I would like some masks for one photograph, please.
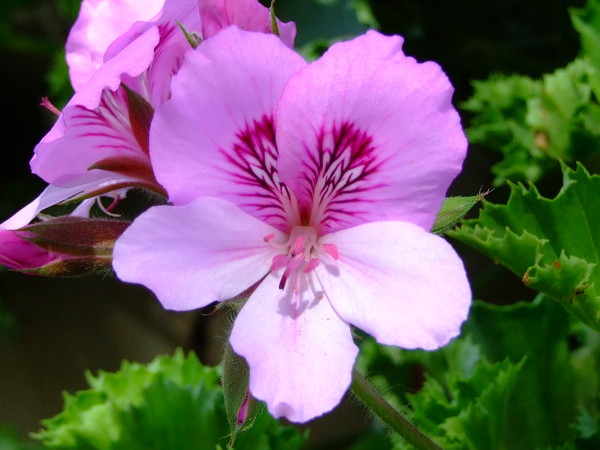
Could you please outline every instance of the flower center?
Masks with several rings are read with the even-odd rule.
[[[320,263],[320,255],[324,252],[328,254],[337,261],[339,256],[337,248],[334,244],[326,243],[320,243],[315,228],[308,226],[295,226],[292,230],[287,241],[282,244],[273,243],[274,235],[269,235],[264,238],[264,241],[284,252],[275,256],[272,261],[271,270],[278,270],[285,267],[279,286],[280,289],[284,289],[287,280],[293,272],[297,272],[308,273],[315,269]]]

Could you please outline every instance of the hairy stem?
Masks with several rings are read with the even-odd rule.
[[[374,413],[377,417],[409,443],[417,450],[441,450],[441,448],[415,426],[391,405],[387,402],[371,383],[364,378],[355,368],[352,375],[352,383],[351,388],[353,392],[363,403],[366,407]]]

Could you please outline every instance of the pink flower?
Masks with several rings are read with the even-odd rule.
[[[190,32],[209,38],[223,27],[233,23],[260,31],[270,31],[270,13],[255,0],[239,0],[233,4],[228,0],[103,0],[85,0],[82,5],[80,15],[69,36],[67,54],[71,77],[76,93],[63,110],[56,124],[37,146],[31,163],[32,171],[49,183],[63,188],[82,187],[81,197],[88,197],[124,188],[141,187],[166,196],[165,192],[154,176],[148,148],[148,135],[154,109],[170,97],[170,80],[179,69],[183,57],[192,48],[178,24],[182,25]],[[283,24],[288,45],[292,45],[295,32],[294,24]]]
[[[353,341],[350,325],[357,326],[383,344],[435,350],[457,335],[470,306],[470,291],[462,263],[447,241],[429,232],[450,183],[460,171],[467,146],[458,115],[451,104],[452,86],[437,64],[429,62],[421,64],[401,53],[401,37],[385,37],[373,31],[346,43],[336,44],[319,60],[309,65],[274,36],[244,32],[231,26],[188,55],[173,82],[172,98],[157,110],[151,130],[150,149],[157,177],[176,206],[155,206],[140,216],[116,243],[113,264],[120,279],[147,285],[167,309],[187,310],[226,300],[255,287],[236,319],[230,338],[233,349],[247,360],[250,368],[249,388],[253,396],[266,402],[272,415],[303,423],[336,407],[349,385],[357,348]]]

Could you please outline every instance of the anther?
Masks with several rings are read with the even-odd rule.
[[[339,256],[339,253],[336,245],[334,244],[329,243],[325,243],[321,245],[325,250],[334,260],[338,260]]]

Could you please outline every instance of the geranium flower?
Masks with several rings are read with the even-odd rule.
[[[224,26],[235,24],[256,31],[271,31],[270,11],[255,0],[175,0],[160,1],[132,0],[85,0],[67,43],[67,59],[70,65],[70,74],[76,93],[63,110],[55,125],[36,147],[31,163],[32,171],[53,185],[65,188],[82,187],[82,196],[91,196],[123,188],[140,187],[165,195],[164,190],[155,179],[148,151],[148,133],[154,109],[169,97],[171,78],[178,70],[185,53],[193,50],[179,25],[205,39],[212,37]],[[292,46],[295,33],[294,24],[281,24],[287,44]]]
[[[137,218],[116,243],[113,264],[119,279],[148,286],[168,310],[188,310],[236,297],[249,289],[253,291],[234,322],[230,340],[234,351],[246,359],[250,368],[249,390],[257,398],[266,402],[272,415],[303,423],[336,407],[350,384],[352,367],[358,350],[352,339],[350,324],[359,327],[383,344],[435,350],[456,336],[469,311],[470,291],[461,260],[445,240],[429,232],[450,183],[460,170],[467,146],[458,115],[451,104],[452,86],[436,63],[418,63],[401,52],[402,39],[370,32],[349,42],[335,44],[318,61],[308,64],[274,36],[244,32],[231,26],[190,54],[173,80],[172,97],[156,111],[150,138],[150,151],[157,176],[175,206],[155,206]]]
[[[72,215],[85,217],[95,200],[102,209],[98,196],[123,197],[129,188],[141,187],[162,195],[167,195],[154,176],[148,149],[148,135],[154,109],[169,97],[171,77],[179,70],[184,54],[193,49],[178,24],[207,40],[231,23],[254,31],[271,32],[270,11],[255,0],[112,0],[84,0],[79,16],[69,35],[66,48],[71,81],[76,93],[60,114],[55,125],[36,147],[31,163],[32,171],[51,184],[40,196],[0,226],[0,231],[5,238],[0,243],[0,261],[15,269],[38,267],[38,254],[46,253],[27,240],[20,241],[18,235],[7,231],[25,227],[45,209],[67,200],[85,199]],[[282,40],[291,48],[295,35],[295,24],[278,22]],[[20,249],[21,258],[16,262],[14,249]]]

